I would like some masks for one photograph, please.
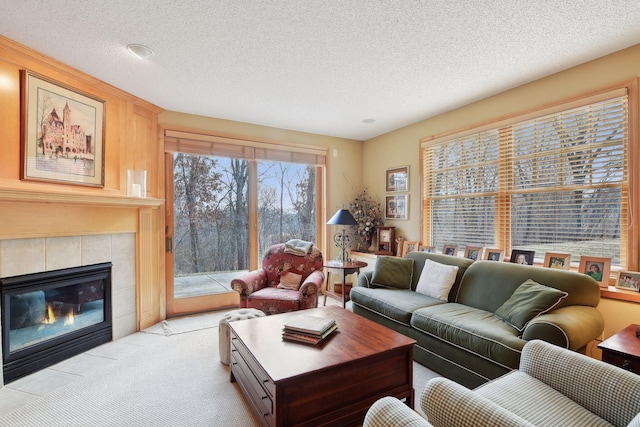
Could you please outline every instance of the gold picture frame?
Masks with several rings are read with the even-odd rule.
[[[420,250],[419,249],[419,241],[414,241],[404,240],[402,246],[402,256],[404,257],[407,253]]]
[[[493,261],[503,261],[504,259],[504,255],[505,251],[503,249],[493,248],[485,248],[484,252],[484,256],[483,258],[484,260]]]
[[[481,260],[483,256],[484,247],[472,246],[466,246],[465,249],[464,254],[464,258],[469,259],[474,261],[477,260]]]
[[[608,287],[609,281],[611,262],[611,258],[603,257],[594,257],[580,256],[579,272],[590,276],[596,280],[600,285],[602,287]]]
[[[459,246],[454,244],[445,244],[443,247],[442,254],[454,256],[457,256]]]
[[[401,167],[391,168],[386,170],[386,181],[385,188],[386,192],[409,192],[409,166],[403,166]]]
[[[545,254],[544,267],[550,268],[570,270],[571,254],[563,253],[559,253],[547,252]]]
[[[393,196],[385,196],[385,219],[408,220],[408,195],[395,195]]]
[[[100,187],[104,187],[104,168],[105,102],[75,89],[25,70],[21,70],[21,134],[22,138],[21,155],[21,179],[39,181]]]

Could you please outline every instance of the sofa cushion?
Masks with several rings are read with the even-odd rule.
[[[353,303],[404,325],[410,326],[411,317],[413,312],[417,309],[432,305],[443,304],[442,300],[420,294],[410,290],[375,288],[368,288],[358,286],[351,289],[350,298]]]
[[[507,410],[512,412],[537,426],[611,426],[612,424],[594,414],[544,383],[520,371],[514,371],[495,380],[487,383],[475,389],[476,393],[492,401]],[[531,401],[531,397],[535,395],[535,405]]]
[[[280,276],[280,282],[276,287],[282,289],[295,290],[299,290],[302,279],[302,275],[298,274],[289,271]]]
[[[455,281],[458,269],[458,266],[445,265],[427,259],[424,264],[418,283],[416,287],[416,292],[442,300],[447,302],[449,292]]]
[[[404,258],[400,258],[388,256],[378,256],[375,265],[372,277],[372,283],[378,285],[391,288],[410,289],[413,275],[413,260]]]
[[[493,313],[456,303],[444,303],[419,309],[414,311],[411,320],[411,326],[438,339],[448,342],[452,345],[466,350],[483,358],[493,360],[498,364],[509,369],[514,369],[518,368],[522,348],[526,342],[518,337],[518,331],[500,319]]]
[[[558,306],[568,294],[557,289],[540,284],[532,280],[527,280],[516,289],[510,298],[506,301],[496,310],[495,314],[503,320],[511,325],[519,331],[522,332],[530,320],[539,315],[547,312]]]

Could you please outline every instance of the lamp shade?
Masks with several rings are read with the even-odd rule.
[[[327,223],[327,224],[332,225],[359,225],[355,219],[348,209],[339,209]]]

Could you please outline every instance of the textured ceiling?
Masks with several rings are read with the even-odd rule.
[[[51,3],[40,0],[0,0],[0,34],[56,59],[155,104],[163,109],[359,140],[365,140],[601,56],[640,43],[640,1],[636,0],[439,0],[104,0],[69,0]],[[145,44],[157,54],[145,62],[130,55],[124,47],[131,43]],[[375,123],[362,123],[366,119],[376,119]]]

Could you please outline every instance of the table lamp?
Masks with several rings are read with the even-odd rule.
[[[327,223],[329,225],[341,225],[343,226],[342,230],[334,235],[334,240],[336,247],[340,248],[340,252],[336,259],[338,261],[347,262],[351,262],[350,253],[350,249],[352,238],[352,236],[346,232],[346,226],[359,225],[348,209],[344,208],[337,211]]]

